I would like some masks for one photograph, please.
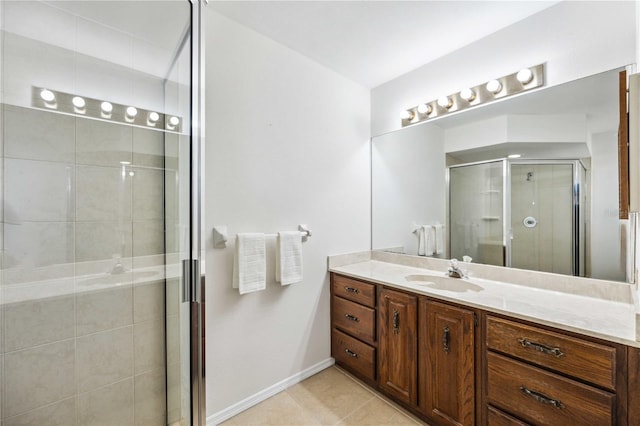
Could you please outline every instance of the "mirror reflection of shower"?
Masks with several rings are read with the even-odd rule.
[[[505,159],[451,166],[448,170],[449,176],[449,204],[450,258],[459,258],[468,254],[480,263],[574,275],[585,276],[585,198],[584,183],[586,179],[585,168],[579,160],[509,160]]]

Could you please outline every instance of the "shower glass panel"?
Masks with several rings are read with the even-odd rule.
[[[585,186],[587,171],[579,160],[498,160],[458,165],[449,167],[449,205],[450,257],[460,259],[469,255],[476,263],[507,266],[523,269],[584,276],[586,269],[586,217],[585,213],[588,195]]]
[[[188,1],[21,1],[0,1],[1,48],[0,105],[0,175],[2,179],[0,299],[0,424],[131,425],[191,424],[189,332],[190,306],[182,301],[181,260],[191,258],[191,193],[191,31],[192,7]]]
[[[574,271],[574,168],[573,164],[511,164],[511,263],[511,267],[572,275]]]
[[[504,185],[504,161],[494,161],[490,162],[450,167],[449,172],[449,206],[450,250],[451,258],[461,259],[465,256],[470,256],[474,262],[495,265],[504,265],[504,245],[503,238],[504,218],[503,207]]]

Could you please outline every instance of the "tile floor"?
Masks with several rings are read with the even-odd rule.
[[[409,425],[413,426],[426,424],[378,394],[338,367],[333,366],[276,395],[224,422],[222,426],[241,425],[308,426],[315,425],[387,425],[392,426]]]

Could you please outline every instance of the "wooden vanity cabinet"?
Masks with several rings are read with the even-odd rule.
[[[333,274],[331,274],[331,353],[337,364],[345,368],[371,385],[375,385],[376,377],[376,285]]]
[[[378,296],[378,360],[379,386],[388,394],[409,405],[415,405],[417,401],[417,325],[417,297],[409,294],[384,288],[380,288]]]
[[[574,336],[566,333],[487,314],[485,318],[486,351],[485,356],[485,390],[488,425],[517,424],[546,425],[605,425],[628,424],[626,412],[626,384],[624,378],[626,367],[626,350],[622,346]],[[510,423],[505,423],[505,419],[515,419]]]
[[[475,317],[473,311],[434,301],[421,297],[419,308],[419,334],[420,338],[419,349],[419,409],[437,424],[469,426],[475,424]]]
[[[422,418],[430,425],[458,426],[589,425],[640,425],[640,349],[501,315],[440,301],[424,296],[342,276],[331,273],[332,355],[338,364]]]

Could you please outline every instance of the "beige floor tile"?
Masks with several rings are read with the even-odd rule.
[[[419,424],[410,417],[392,406],[380,398],[376,397],[341,421],[338,425],[346,426],[381,425],[405,426],[406,425],[415,426]]]
[[[354,381],[336,368],[329,368],[290,388],[286,392],[294,398],[296,402],[306,410],[323,425],[334,425],[375,397],[373,393]]]
[[[221,424],[222,426],[243,425],[293,426],[304,425],[319,425],[319,423],[290,396],[286,392],[282,392],[243,412]]]
[[[241,425],[304,426],[327,425],[358,425],[429,426],[371,389],[343,370],[334,366],[323,371],[224,422],[222,426]]]

